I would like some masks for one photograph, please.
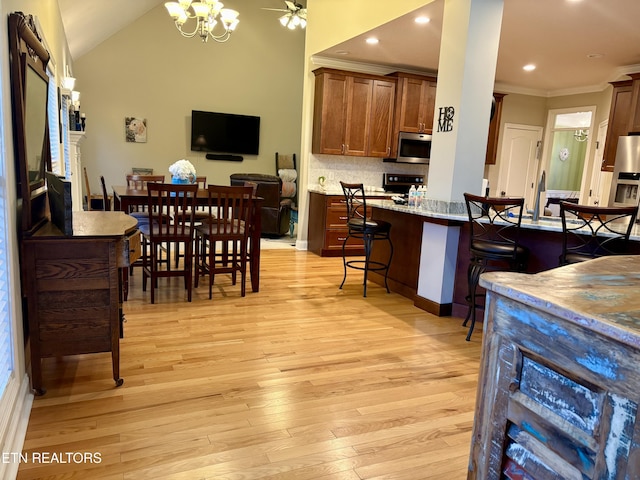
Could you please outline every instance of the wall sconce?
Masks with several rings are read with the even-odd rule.
[[[76,79],[73,77],[66,76],[68,77],[64,77],[62,83],[62,87],[63,89],[72,91],[74,88]]]
[[[71,97],[72,105],[77,109],[79,109],[80,97],[80,92],[73,90],[71,93]]]

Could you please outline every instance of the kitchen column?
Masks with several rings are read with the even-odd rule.
[[[428,178],[429,209],[446,213],[466,213],[463,194],[468,192],[480,195],[482,183],[500,34],[504,0],[445,0],[433,128],[433,139]],[[434,303],[441,312],[446,312],[452,304],[459,233],[460,227],[425,223],[417,294],[429,303]]]

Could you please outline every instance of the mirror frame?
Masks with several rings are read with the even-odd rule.
[[[46,82],[48,94],[48,77],[46,69],[50,56],[37,30],[34,16],[15,11],[8,16],[9,48],[12,102],[13,135],[19,214],[22,220],[21,233],[27,235],[32,234],[47,221],[48,214],[45,175],[45,171],[51,170],[51,156],[49,141],[48,116],[45,112],[45,121],[42,153],[37,180],[30,181],[27,143],[26,120],[26,88],[27,68],[31,69]]]

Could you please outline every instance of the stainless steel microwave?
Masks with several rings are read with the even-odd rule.
[[[431,134],[400,132],[398,146],[396,163],[429,164],[431,152],[432,136]]]

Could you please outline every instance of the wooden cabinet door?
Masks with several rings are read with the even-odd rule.
[[[347,82],[347,94],[345,136],[345,145],[344,154],[352,156],[366,156],[368,149],[370,118],[373,83],[372,79],[349,76]]]
[[[435,103],[436,82],[430,80],[413,77],[408,77],[400,79],[403,85],[398,127],[398,132],[432,133],[433,121]]]
[[[496,163],[500,123],[503,99],[505,94],[494,93],[495,105],[495,110],[489,126],[489,130],[487,148],[485,163],[492,165]]]
[[[314,120],[312,143],[312,153],[340,155],[344,153],[346,119],[347,115],[347,74],[332,72],[317,73],[315,81]]]
[[[404,132],[413,132],[417,133],[421,131],[422,120],[423,98],[426,94],[423,92],[424,86],[424,81],[417,78],[410,77],[401,79],[402,84],[402,94],[399,121],[399,131]]]
[[[618,138],[627,134],[629,130],[633,90],[632,81],[628,81],[612,82],[613,89],[607,134],[604,148],[603,159],[601,170],[612,172],[614,168],[617,149]]]
[[[393,115],[395,103],[395,95],[396,83],[392,81],[374,80],[373,85],[371,112],[370,134],[369,143],[368,156],[375,157],[389,157],[391,152],[393,133]]]
[[[634,73],[629,75],[632,79],[632,94],[630,110],[630,116],[628,126],[628,132],[640,133],[640,73]]]
[[[424,81],[424,94],[422,108],[422,115],[421,117],[423,125],[423,133],[432,133],[435,107],[436,87],[436,81]]]

